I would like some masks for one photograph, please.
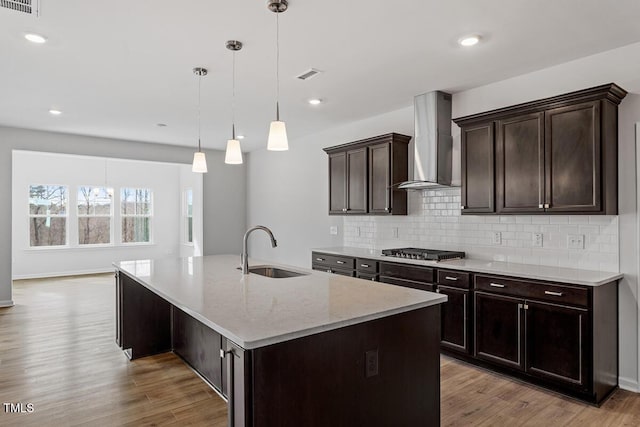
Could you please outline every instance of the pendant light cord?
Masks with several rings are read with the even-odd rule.
[[[236,139],[235,130],[235,51],[233,51],[232,55],[232,139],[234,140]]]
[[[277,82],[276,87],[276,120],[280,122],[279,113],[279,18],[279,13],[276,13],[276,71],[276,78]]]
[[[198,152],[201,152],[201,80],[202,76],[200,73],[198,81]]]

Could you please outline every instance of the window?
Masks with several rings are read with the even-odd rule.
[[[62,246],[67,244],[67,187],[54,185],[30,185],[29,190],[29,201],[30,247],[51,246]]]
[[[151,189],[127,188],[121,188],[121,195],[122,234],[122,243],[142,243],[151,241],[152,194]]]
[[[111,243],[112,203],[113,188],[82,186],[78,188],[78,197],[77,201],[78,211],[78,241],[79,245],[107,244]]]
[[[193,189],[187,189],[184,194],[184,205],[185,227],[185,239],[187,243],[193,243]]]

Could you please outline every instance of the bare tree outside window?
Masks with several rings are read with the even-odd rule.
[[[146,243],[151,241],[152,198],[152,190],[139,188],[121,188],[121,195],[122,236],[122,243]]]
[[[30,247],[53,246],[63,246],[67,244],[67,187],[56,185],[30,185],[29,190],[29,211]]]
[[[113,188],[82,186],[78,190],[78,242],[80,245],[103,244],[107,244],[111,243],[112,202],[113,194]]]

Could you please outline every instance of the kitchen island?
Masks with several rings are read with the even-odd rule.
[[[294,277],[275,278],[254,274],[242,275],[238,269],[240,257],[228,255],[174,259],[128,261],[117,264],[117,342],[131,359],[173,350],[229,400],[229,420],[231,425],[241,426],[440,425],[439,353],[440,329],[440,305],[448,298],[443,295],[309,270],[280,267],[302,274]]]

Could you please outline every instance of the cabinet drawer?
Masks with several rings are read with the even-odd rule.
[[[434,291],[434,285],[432,284],[416,281],[384,276],[380,276],[379,279],[380,282],[383,283],[391,284],[406,287],[423,290],[430,291]]]
[[[587,307],[589,302],[589,289],[541,282],[533,282],[513,279],[496,276],[475,275],[475,289],[487,291],[500,294],[509,295],[563,304]]]
[[[355,266],[355,258],[346,256],[323,254],[325,253],[312,252],[312,265],[321,265],[340,268],[343,269],[353,269]]]
[[[356,277],[359,278],[366,280],[374,281],[378,281],[379,279],[377,274],[375,274],[363,273],[359,271],[356,273]]]
[[[438,284],[467,289],[469,288],[469,280],[470,274],[465,272],[461,272],[450,270],[438,270],[437,275],[437,282]]]
[[[379,265],[379,271],[381,276],[393,277],[403,279],[429,283],[430,285],[434,280],[434,270],[428,267],[414,266],[401,264],[381,262]]]
[[[374,274],[378,272],[378,262],[373,260],[358,258],[356,260],[356,269],[358,272],[362,272]]]

